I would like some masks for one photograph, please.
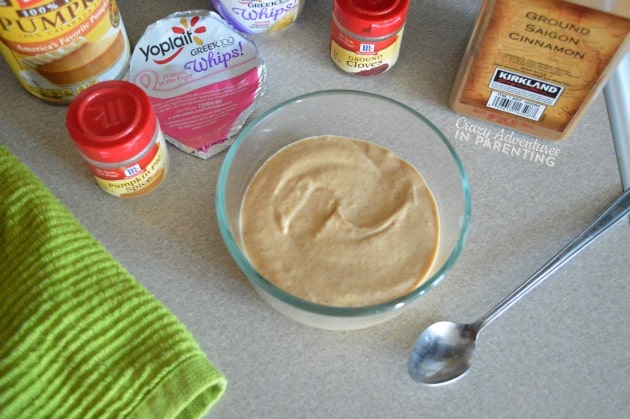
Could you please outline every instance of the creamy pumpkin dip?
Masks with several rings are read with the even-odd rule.
[[[350,307],[378,304],[402,296],[420,284],[433,263],[437,250],[439,235],[439,219],[435,201],[424,180],[417,170],[388,150],[365,141],[337,136],[319,136],[303,139],[285,147],[268,159],[255,175],[247,189],[241,209],[241,230],[243,243],[250,262],[264,278],[289,293],[305,300],[326,305]]]

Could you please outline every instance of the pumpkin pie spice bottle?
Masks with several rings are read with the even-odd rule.
[[[85,90],[70,104],[66,117],[67,129],[100,187],[109,194],[123,198],[130,198],[144,195],[158,187],[166,176],[169,160],[165,140],[148,97],[138,86],[126,81],[107,81],[96,84]]]

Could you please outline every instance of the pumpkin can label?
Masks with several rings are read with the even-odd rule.
[[[128,68],[130,53],[129,41],[115,0],[20,0],[14,1],[0,0],[0,51],[21,84],[28,92],[42,99],[57,103],[68,103],[87,87],[101,81],[119,79],[125,76]]]

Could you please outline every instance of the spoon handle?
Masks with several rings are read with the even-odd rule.
[[[563,248],[551,259],[528,279],[477,321],[473,324],[474,330],[478,331],[499,316],[523,297],[530,291],[546,279],[556,270],[578,253],[630,211],[630,187],[616,199],[581,233]]]

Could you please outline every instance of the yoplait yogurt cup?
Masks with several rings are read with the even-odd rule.
[[[294,22],[297,18],[303,5],[305,0],[210,0],[213,7],[223,18],[239,31],[250,34],[258,34],[278,31],[285,28]]]
[[[131,58],[129,80],[143,89],[149,97],[167,141],[189,154],[206,159],[229,147],[265,90],[266,68],[255,44],[230,27],[218,14],[205,10],[195,10],[175,13],[150,25],[137,43]]]

